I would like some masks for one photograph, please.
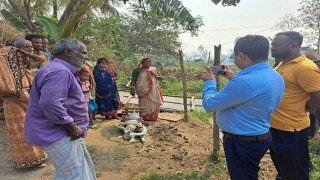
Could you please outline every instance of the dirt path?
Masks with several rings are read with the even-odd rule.
[[[48,162],[46,167],[44,168],[34,168],[23,170],[19,170],[13,169],[11,165],[11,161],[9,157],[8,145],[8,141],[6,135],[5,128],[5,124],[3,119],[0,119],[0,171],[0,180],[9,180],[7,179],[14,180],[34,180],[51,179],[48,177],[50,177],[54,169],[51,163],[49,162]]]
[[[114,126],[117,120],[112,120],[114,121],[103,122],[99,128],[90,132],[86,142],[87,146],[94,161],[96,170],[99,177],[99,179],[139,179],[142,175],[150,173],[152,171],[158,171],[162,173],[175,173],[178,171],[186,171],[199,169],[199,164],[209,156],[212,148],[211,133],[207,125],[178,122],[160,121],[149,125],[148,130],[149,136],[146,138],[145,149],[142,153],[137,153],[142,147],[140,140],[133,143],[118,137],[123,134],[119,132]]]
[[[120,137],[123,134],[115,128],[114,124],[119,122],[119,120],[108,120],[100,122],[98,129],[89,129],[88,136],[85,140],[88,149],[94,162],[97,175],[99,180],[124,180],[139,179],[153,171],[162,174],[176,174],[180,172],[184,173],[194,171],[204,172],[208,170],[208,163],[212,150],[212,130],[210,126],[197,121],[192,121],[188,123],[180,121],[174,122],[163,120],[153,123],[148,123],[148,134],[145,145],[145,150],[141,153],[137,153],[142,147],[141,143],[137,138],[136,142],[132,143]],[[50,161],[45,168],[37,168],[25,170],[16,170],[11,167],[11,163],[8,154],[7,141],[5,131],[5,125],[3,120],[0,120],[0,180],[15,179],[19,180],[23,179],[30,180],[52,179],[54,169]],[[267,157],[262,160],[260,179],[274,179],[274,171],[270,162],[270,158]],[[212,174],[209,179],[228,179],[226,165],[224,164],[216,171],[221,171],[220,176],[216,177]],[[172,114],[164,114],[164,116],[172,116]]]

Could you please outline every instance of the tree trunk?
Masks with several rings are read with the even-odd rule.
[[[73,37],[74,33],[81,22],[83,18],[83,17],[93,3],[95,1],[91,0],[70,0],[70,1],[65,10],[59,21],[59,23],[62,29],[62,32],[60,38],[66,38]]]
[[[30,18],[28,16],[28,12],[26,12],[28,8],[29,7],[24,7],[24,9],[19,7],[18,3],[14,0],[8,0],[9,4],[11,5],[13,10],[14,10],[13,14],[17,14],[23,21],[28,29],[29,29],[30,32],[35,32],[36,30],[36,28],[34,24]]]
[[[320,29],[319,27],[318,35],[317,48],[317,54],[320,54]]]
[[[179,50],[179,57],[181,69],[181,73],[183,84],[183,97],[184,113],[184,120],[187,121],[188,121],[188,120],[187,111],[188,113],[187,104],[187,86],[186,73],[184,65],[183,57],[183,53],[182,50]]]
[[[214,147],[213,152],[213,160],[218,160],[219,156],[219,128],[217,124],[215,119],[214,118],[213,137],[213,143]],[[214,46],[214,66],[219,66],[220,64],[221,47],[221,43],[219,46]],[[219,81],[220,79],[219,75],[217,76],[216,77],[217,87],[217,91],[219,91],[220,85]]]
[[[57,0],[52,0],[53,6],[53,11],[52,18],[57,18],[58,14],[58,7]]]

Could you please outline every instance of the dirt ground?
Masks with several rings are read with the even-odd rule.
[[[97,129],[90,129],[88,135],[85,141],[88,149],[94,162],[98,179],[102,180],[107,179],[116,180],[139,179],[153,171],[162,174],[174,174],[195,171],[203,172],[207,170],[207,163],[211,156],[213,147],[212,134],[212,130],[209,125],[196,121],[187,122],[162,120],[152,123],[147,124],[148,134],[145,144],[145,150],[140,153],[137,152],[142,149],[143,145],[138,139],[133,143],[121,138],[122,133],[113,125],[121,121],[114,119],[112,120],[101,120]],[[7,148],[8,144],[5,131],[5,125],[3,120],[0,120],[0,180],[12,179],[22,180],[20,179],[33,180],[52,179],[54,168],[49,161],[46,167],[23,170],[16,170],[12,168]],[[275,175],[272,163],[267,153],[260,166],[260,179],[274,179]],[[221,176],[217,177],[211,174],[210,179],[229,179],[225,165],[219,171],[224,171]],[[179,114],[161,114],[162,117],[175,119],[179,119]]]

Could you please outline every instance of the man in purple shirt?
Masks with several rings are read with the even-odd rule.
[[[54,175],[54,179],[86,179],[90,180],[96,178],[94,167],[90,156],[82,139],[87,135],[87,129],[89,122],[88,109],[81,87],[81,83],[78,76],[78,68],[82,68],[87,58],[87,50],[85,45],[76,39],[67,39],[60,39],[55,46],[54,50],[55,54],[55,58],[53,62],[40,69],[33,81],[27,112],[25,124],[25,134],[28,145],[41,146],[47,153],[51,162],[54,164],[56,170]]]

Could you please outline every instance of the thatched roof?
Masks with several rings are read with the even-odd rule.
[[[17,28],[12,27],[8,22],[4,21],[0,21],[0,43],[4,44],[5,45],[12,45],[13,42],[17,39],[23,39],[25,35],[26,34],[24,34],[16,29]]]

